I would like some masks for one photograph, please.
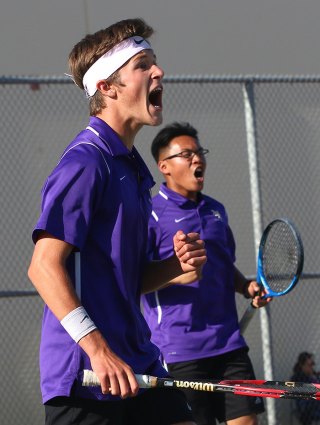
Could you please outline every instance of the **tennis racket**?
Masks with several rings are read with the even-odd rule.
[[[135,375],[140,388],[172,388],[189,389],[197,391],[232,393],[236,395],[269,398],[298,399],[307,399],[320,400],[320,384],[315,384],[299,382],[281,381],[249,380],[226,380],[222,381],[208,380],[177,380],[169,377],[163,378],[147,375]],[[100,383],[95,373],[90,370],[84,370],[82,385],[90,387],[100,386]]]
[[[298,282],[303,269],[304,255],[303,243],[298,231],[293,223],[286,218],[278,218],[273,221],[267,226],[262,235],[258,251],[257,272],[257,283],[264,288],[268,294],[263,297],[278,297],[288,294],[295,286]],[[251,303],[245,312],[239,323],[241,334],[245,331],[256,310]]]

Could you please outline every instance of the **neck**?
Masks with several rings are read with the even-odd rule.
[[[119,114],[115,114],[111,111],[106,108],[99,114],[96,116],[104,121],[116,132],[123,143],[127,148],[131,151],[133,147],[136,135],[143,125],[136,126],[122,118]]]
[[[179,190],[180,189],[176,187],[171,185],[170,182],[166,181],[166,184],[169,189],[179,194],[187,199],[188,199],[194,202],[198,202],[200,192],[195,191]]]

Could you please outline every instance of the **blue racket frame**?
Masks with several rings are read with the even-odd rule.
[[[295,225],[287,218],[277,218],[268,224],[262,235],[260,243],[258,252],[257,267],[257,273],[256,280],[260,287],[263,286],[267,293],[263,298],[272,297],[277,297],[285,295],[293,289],[297,284],[302,273],[304,262],[304,249],[301,237]],[[296,273],[289,286],[285,290],[278,292],[273,291],[268,284],[265,276],[263,270],[263,249],[267,239],[267,237],[272,227],[279,221],[285,222],[291,229],[294,236],[297,242],[298,252],[298,264]],[[240,332],[243,334],[254,315],[257,310],[258,309],[253,306],[251,302],[239,322]]]
[[[301,275],[303,269],[304,259],[304,249],[301,237],[296,227],[289,219],[285,218],[277,218],[268,224],[268,225],[264,231],[261,239],[258,253],[257,266],[257,282],[261,287],[261,283],[268,294],[262,298],[273,297],[277,297],[282,296],[290,292],[298,282]],[[268,235],[271,230],[279,221],[286,223],[290,228],[292,232],[297,243],[296,243],[298,254],[298,264],[296,273],[293,278],[289,286],[285,290],[278,292],[273,291],[270,287],[266,278],[264,274],[263,267],[263,254],[264,246],[267,240]]]

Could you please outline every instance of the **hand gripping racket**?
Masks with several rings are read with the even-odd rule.
[[[164,378],[160,378],[148,375],[135,375],[140,388],[170,388],[191,389],[196,391],[232,393],[236,395],[271,398],[296,399],[307,399],[320,400],[320,384],[316,384],[297,382],[276,381],[254,380],[226,380],[222,381],[208,380],[178,380],[168,377]],[[92,370],[84,370],[82,386],[101,386],[97,376]]]
[[[257,281],[260,286],[263,286],[267,293],[264,297],[277,297],[285,295],[291,291],[298,282],[303,269],[304,255],[304,251],[302,241],[298,231],[293,223],[286,218],[280,218],[274,220],[267,226],[262,235],[258,251],[257,270]],[[245,312],[239,323],[241,334],[245,331],[256,310],[251,303]]]

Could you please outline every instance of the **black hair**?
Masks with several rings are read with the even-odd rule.
[[[293,369],[294,373],[299,373],[306,362],[307,360],[312,359],[313,359],[313,354],[308,352],[301,352],[298,357],[298,359]]]
[[[151,148],[151,152],[156,162],[158,162],[159,158],[160,151],[165,148],[170,144],[171,140],[177,137],[182,136],[190,136],[198,141],[198,131],[192,126],[186,122],[174,122],[161,129],[153,140]]]

